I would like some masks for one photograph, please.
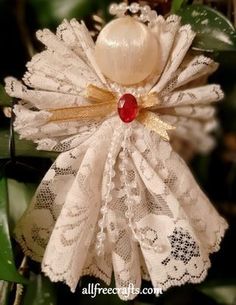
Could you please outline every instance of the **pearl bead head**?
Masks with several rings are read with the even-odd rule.
[[[144,24],[129,16],[125,16],[114,20],[110,22],[103,28],[98,37],[95,46],[95,57],[98,65],[104,75],[112,81],[125,86],[137,84],[145,80],[157,70],[158,64],[158,45],[157,40],[148,27]]]

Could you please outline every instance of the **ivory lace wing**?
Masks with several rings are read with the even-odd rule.
[[[210,133],[218,126],[217,121],[214,117],[214,111],[209,104],[213,102],[217,102],[223,98],[223,93],[219,86],[215,85],[207,85],[203,86],[206,82],[208,76],[216,70],[218,66],[213,60],[202,55],[194,56],[187,52],[195,35],[189,26],[180,26],[180,19],[176,16],[172,15],[165,20],[159,15],[155,26],[151,29],[160,42],[161,54],[164,54],[163,62],[165,63],[162,74],[154,86],[152,87],[151,92],[159,94],[163,99],[163,103],[158,107],[174,107],[168,116],[160,116],[177,128],[170,133],[174,136],[183,138],[192,144],[195,149],[201,152],[206,152],[212,149],[214,145],[214,140]]]
[[[90,104],[90,101],[85,97],[86,89],[89,84],[93,84],[102,87],[106,87],[104,78],[101,79],[101,74],[97,66],[92,61],[92,50],[94,46],[89,33],[84,25],[72,20],[71,22],[65,21],[58,27],[57,36],[48,30],[37,31],[37,38],[46,46],[46,50],[34,56],[27,66],[28,70],[23,77],[23,83],[11,77],[6,79],[6,90],[9,95],[21,99],[18,105],[15,106],[14,111],[16,115],[15,126],[15,130],[24,138],[35,141],[38,145],[38,149],[51,150],[56,149],[60,142],[75,134],[80,135],[84,138],[92,133],[101,122],[89,120],[66,122],[48,122],[50,115],[47,110],[50,108],[54,109],[72,107]],[[81,40],[83,37],[83,46]],[[88,57],[88,48],[90,52]]]

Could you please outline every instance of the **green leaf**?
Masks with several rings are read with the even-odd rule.
[[[193,160],[191,165],[192,165],[194,169],[194,174],[195,172],[197,176],[199,180],[200,180],[202,185],[205,185],[207,182],[209,175],[209,171],[210,157],[207,155],[197,155]]]
[[[173,0],[171,6],[171,12],[175,13],[185,4],[186,4],[187,1],[185,0]]]
[[[23,183],[12,179],[8,179],[7,182],[8,187],[9,207],[9,223],[10,231],[13,231],[15,225],[26,209],[30,202],[36,189],[37,185],[32,183]]]
[[[54,284],[47,278],[40,274],[39,275],[31,274],[31,280],[28,286],[27,287],[25,295],[23,301],[23,305],[55,305],[57,304],[56,293],[55,284]]]
[[[1,176],[0,179],[0,250],[1,248],[0,255],[0,279],[3,280],[20,283],[25,284],[27,283],[27,280],[22,277],[18,272],[15,266],[12,249],[10,236],[8,224],[8,215],[7,211],[8,207],[8,198],[7,185],[7,181],[5,177]]]
[[[214,282],[207,284],[202,284],[199,288],[202,292],[210,297],[216,301],[217,303],[227,305],[235,305],[236,295],[236,285],[235,281],[229,281],[227,284],[227,281],[214,281]]]
[[[234,27],[226,17],[217,11],[209,7],[201,5],[191,5],[179,10],[177,14],[181,16],[183,24],[191,24],[192,28],[197,34],[193,44],[194,47],[201,50],[210,51],[217,51],[236,50],[236,32]]]
[[[20,156],[41,157],[54,158],[58,155],[54,152],[50,152],[40,151],[36,149],[36,145],[31,141],[24,140],[20,139],[19,138],[17,134],[15,134],[15,149],[16,156]],[[5,129],[0,129],[1,149],[0,154],[0,158],[9,158],[9,130]]]
[[[76,15],[78,17],[82,17],[87,15],[93,10],[94,6],[94,5],[93,1],[81,0],[67,0],[66,2],[63,0],[52,0],[54,1],[50,1],[53,14],[55,18],[63,19],[66,15],[67,18],[71,18]]]
[[[65,18],[69,19],[72,18],[77,18],[79,19],[89,17],[93,14],[100,10],[105,17],[106,10],[109,3],[114,2],[111,0],[89,1],[87,0],[66,0],[68,1],[60,0],[29,0],[28,2],[33,9],[41,27],[54,27]]]
[[[236,49],[235,51],[231,51],[229,50],[227,51],[218,51],[213,53],[211,57],[216,61],[226,68],[229,69],[236,69]]]
[[[10,106],[11,104],[11,98],[6,94],[4,86],[1,83],[0,85],[0,106]]]

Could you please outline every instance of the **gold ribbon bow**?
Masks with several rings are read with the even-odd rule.
[[[98,118],[103,118],[111,114],[117,110],[117,103],[118,97],[114,92],[89,84],[87,88],[86,96],[91,102],[91,104],[83,106],[63,108],[57,109],[47,109],[53,115],[49,118],[49,122],[57,121],[61,121],[86,120]],[[167,131],[176,128],[159,119],[158,115],[152,112],[151,112],[150,108],[159,104],[160,104],[160,100],[156,94],[148,94],[139,98],[139,111],[138,115],[136,119],[145,126],[159,134],[164,140],[169,140],[169,137]]]

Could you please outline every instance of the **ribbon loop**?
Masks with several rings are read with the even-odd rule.
[[[150,108],[154,106],[156,106],[160,104],[161,104],[161,103],[160,99],[156,93],[150,93],[141,97],[141,107],[145,109],[146,108]]]
[[[86,97],[90,100],[95,102],[102,103],[106,102],[115,103],[117,98],[116,94],[106,89],[97,87],[97,86],[90,84],[87,86],[86,93]]]

